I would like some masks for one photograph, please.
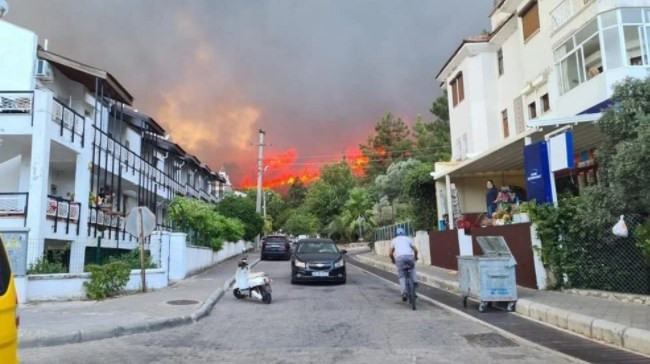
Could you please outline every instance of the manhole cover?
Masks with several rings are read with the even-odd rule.
[[[512,347],[520,346],[513,341],[501,335],[493,333],[488,333],[486,334],[477,334],[463,335],[463,336],[469,344],[476,347],[487,348]]]
[[[197,302],[199,301],[191,300],[173,300],[171,301],[167,301],[167,304],[174,305],[191,305],[199,303]]]

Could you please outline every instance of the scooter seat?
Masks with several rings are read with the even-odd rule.
[[[265,273],[263,272],[254,272],[249,274],[249,278],[255,278],[260,277],[265,275]]]

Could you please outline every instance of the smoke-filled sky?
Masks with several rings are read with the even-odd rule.
[[[43,39],[49,39],[49,50],[111,72],[135,96],[135,108],[152,116],[168,129],[173,139],[216,170],[224,166],[236,185],[255,177],[257,131],[260,127],[267,131],[267,154],[292,163],[269,168],[269,179],[283,180],[287,174],[313,174],[322,163],[338,158],[345,153],[350,156],[371,131],[376,120],[389,111],[409,121],[419,113],[429,120],[428,108],[440,91],[434,76],[462,39],[488,28],[488,13],[493,2],[488,0],[188,0],[9,0],[11,8],[6,20],[33,30]]]

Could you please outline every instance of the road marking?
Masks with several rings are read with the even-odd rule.
[[[567,360],[577,363],[589,363],[577,358],[549,348],[533,342],[511,333],[505,330],[483,321],[465,313],[455,308],[418,293],[418,298],[422,299],[447,311],[480,324],[493,330],[505,336],[521,343],[538,349],[544,352],[557,355]],[[399,290],[399,284],[364,269],[353,263],[349,265],[363,273],[370,275],[390,284]]]

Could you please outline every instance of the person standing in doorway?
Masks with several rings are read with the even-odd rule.
[[[487,180],[486,198],[487,214],[488,219],[492,219],[495,211],[496,213],[496,200],[498,196],[498,191],[494,184],[493,180]]]

